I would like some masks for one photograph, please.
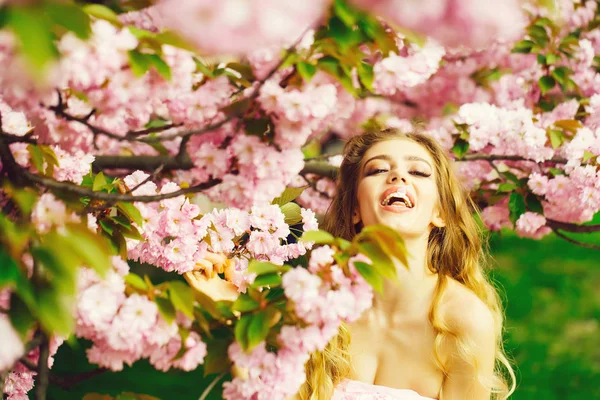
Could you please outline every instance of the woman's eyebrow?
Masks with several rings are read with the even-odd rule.
[[[389,155],[385,154],[380,154],[382,155],[378,155],[371,158],[364,163],[363,167],[366,167],[367,164],[372,161],[380,159],[383,160],[387,161],[391,163],[394,163],[394,160]]]
[[[432,168],[431,164],[426,160],[420,157],[416,156],[405,156],[404,159],[408,161],[417,161],[425,163],[431,168]]]

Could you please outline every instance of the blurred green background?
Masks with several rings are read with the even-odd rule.
[[[518,387],[511,399],[572,400],[600,399],[600,251],[588,249],[571,244],[553,235],[539,241],[518,238],[511,232],[491,235],[490,246],[494,264],[493,277],[503,292],[507,316],[505,342],[507,353],[513,359],[518,379]],[[47,397],[51,400],[80,400],[87,392],[99,392],[114,395],[124,391],[149,394],[164,400],[194,400],[199,398],[203,390],[215,376],[204,378],[201,370],[188,373],[177,371],[166,373],[157,372],[146,362],[139,362],[119,373],[106,373],[83,382],[66,391],[52,386]],[[73,348],[63,344],[57,355],[53,373],[66,374],[95,368],[86,363],[83,347]],[[600,244],[600,233],[583,239]],[[206,399],[221,399],[220,392],[216,389]]]

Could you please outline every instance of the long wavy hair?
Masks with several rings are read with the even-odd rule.
[[[490,389],[493,399],[506,399],[514,392],[516,379],[511,366],[504,352],[502,338],[503,315],[497,291],[487,278],[483,268],[485,255],[483,235],[475,217],[478,213],[477,207],[462,188],[453,171],[446,153],[433,138],[419,133],[404,133],[394,128],[367,132],[349,140],[344,147],[344,157],[338,176],[337,193],[325,216],[324,229],[336,236],[351,240],[362,229],[360,224],[354,225],[351,218],[357,205],[357,192],[364,155],[370,147],[379,142],[401,138],[414,141],[424,147],[432,156],[435,167],[441,214],[446,227],[432,229],[428,240],[427,253],[428,268],[439,276],[428,318],[435,331],[434,354],[436,364],[446,377],[448,370],[440,355],[440,349],[445,339],[453,338],[457,341],[459,352],[477,367],[472,344],[460,337],[445,324],[440,314],[440,301],[451,277],[475,293],[487,306],[494,316],[496,343],[494,376],[490,377],[477,376],[481,383]],[[335,386],[351,374],[351,362],[349,352],[350,335],[346,327],[342,326],[338,334],[322,352],[315,353],[306,364],[307,379],[297,396],[302,400],[329,400],[333,394]],[[443,400],[442,392],[439,400]]]

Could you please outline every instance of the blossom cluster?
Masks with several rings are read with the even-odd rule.
[[[113,268],[103,279],[92,270],[81,268],[78,280],[78,295],[76,305],[76,335],[92,341],[94,345],[86,351],[89,361],[114,371],[121,371],[125,364],[129,365],[141,358],[147,358],[156,369],[165,371],[171,368],[177,368],[188,371],[193,370],[203,363],[206,352],[206,346],[197,333],[192,330],[187,337],[183,338],[179,331],[179,326],[190,328],[192,321],[179,313],[177,321],[167,322],[160,314],[156,303],[139,294],[126,295],[124,277],[129,271],[129,265],[119,257],[113,256]]]
[[[157,266],[169,271],[175,271],[181,274],[199,267],[207,252],[229,254],[242,247],[238,257],[234,258],[236,265],[236,271],[243,271],[249,258],[269,261],[278,264],[305,254],[307,246],[304,242],[286,243],[291,232],[281,208],[277,205],[254,206],[248,211],[230,207],[222,210],[215,209],[203,215],[199,206],[190,202],[187,198],[182,196],[171,199],[163,200],[155,204],[137,204],[145,223],[140,228],[144,240],[140,241],[129,239],[129,258]],[[300,217],[305,230],[316,230],[316,219],[313,213],[308,210],[300,210]],[[138,170],[124,179],[126,185],[132,188],[137,186],[149,176]],[[137,188],[132,194],[157,194],[157,188],[155,182],[149,181]],[[169,182],[162,187],[158,193],[167,193],[180,189],[176,184]]]
[[[351,258],[348,264],[349,270],[346,274],[333,258],[335,250],[328,246],[321,246],[311,252],[308,269],[300,268],[292,269],[283,276],[284,295],[293,302],[295,315],[304,322],[305,326],[284,325],[276,338],[281,346],[276,353],[269,351],[263,341],[249,352],[244,352],[238,342],[231,344],[228,351],[229,357],[236,367],[247,370],[247,376],[236,377],[230,382],[224,383],[224,397],[228,400],[239,400],[251,398],[262,399],[284,399],[295,394],[306,379],[304,365],[312,352],[324,349],[327,344],[337,333],[341,322],[355,322],[364,311],[371,307],[373,296],[372,288],[355,269],[354,262],[358,261],[370,263],[369,259],[361,255]]]

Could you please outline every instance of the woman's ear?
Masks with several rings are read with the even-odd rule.
[[[359,210],[358,206],[355,206],[354,209],[352,219],[353,225],[355,225],[361,221],[360,213]]]
[[[433,226],[438,227],[436,228],[441,228],[446,226],[446,224],[440,213],[439,208],[438,210],[436,206],[436,211],[435,209],[434,215],[431,222]]]

